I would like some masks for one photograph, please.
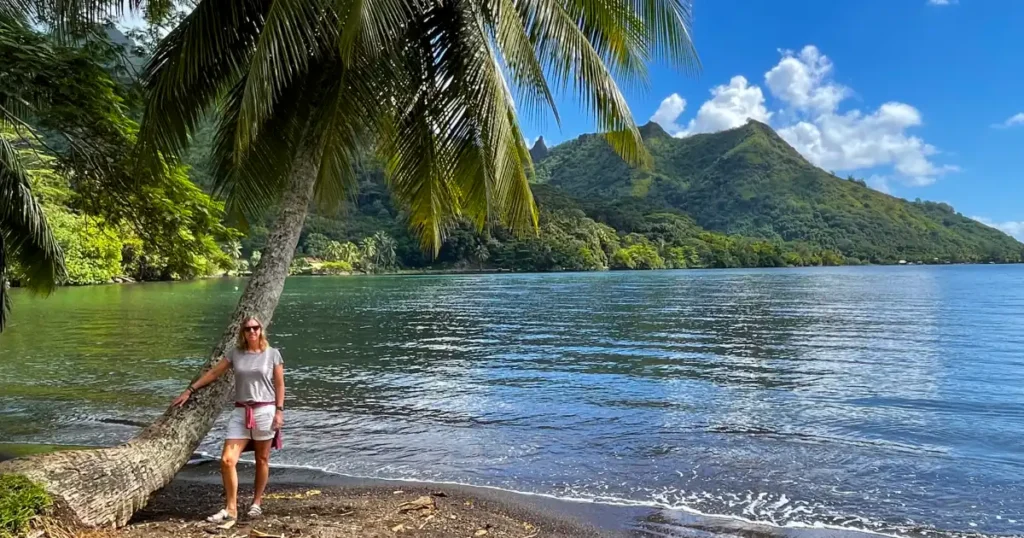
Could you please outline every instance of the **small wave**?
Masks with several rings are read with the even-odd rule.
[[[722,426],[709,426],[705,431],[718,434],[732,434],[748,436],[763,436],[783,439],[788,438],[825,443],[836,443],[857,446],[886,448],[895,451],[913,454],[931,454],[943,457],[948,452],[943,449],[921,445],[911,445],[888,440],[876,439],[872,440],[864,439],[853,439],[846,437],[823,435],[802,432],[782,431],[759,427],[753,427],[720,425]]]
[[[757,518],[758,514],[752,508],[748,514],[753,517],[727,513],[704,512],[684,503],[672,502],[665,497],[640,500],[590,494],[583,492],[567,495],[522,490],[456,481],[346,474],[315,466],[296,464],[273,464],[272,467],[316,472],[348,479],[395,482],[475,488],[529,497],[535,497],[561,502],[605,505],[611,507],[642,508],[664,511],[660,520],[662,525],[671,525],[662,530],[669,530],[674,523],[678,531],[686,528],[714,532],[716,536],[731,535],[741,529],[743,536],[758,537],[780,536],[780,531],[831,531],[850,538],[866,535],[895,538],[921,537],[934,538],[1003,538],[999,535],[939,530],[925,525],[884,523],[859,516],[828,516],[825,522],[803,507],[790,508],[787,513],[807,513],[809,520],[793,520],[782,523]],[[793,504],[786,496],[782,495],[772,503],[762,502],[764,506],[779,509]],[[198,451],[196,463],[212,460],[214,456]],[[755,499],[767,501],[764,493]],[[810,537],[819,538],[820,534],[811,532]],[[667,537],[686,535],[660,534]]]

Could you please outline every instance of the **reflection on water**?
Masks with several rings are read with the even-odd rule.
[[[784,525],[813,523],[891,531],[925,528],[1004,534],[1024,533],[1024,372],[1024,268],[987,266],[478,276],[290,279],[270,335],[283,350],[289,383],[288,446],[274,460],[361,476],[451,481],[571,497],[689,509]],[[18,441],[108,443],[126,439],[179,391],[216,337],[238,294],[239,280],[68,289],[43,302],[19,295],[14,325],[0,340],[5,374],[0,380],[0,436]],[[218,430],[204,442],[203,450],[217,451]]]

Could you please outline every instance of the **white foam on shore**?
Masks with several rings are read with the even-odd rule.
[[[706,513],[686,505],[661,502],[654,500],[637,500],[606,496],[562,496],[546,493],[523,491],[494,486],[442,480],[425,480],[413,478],[386,478],[382,477],[346,474],[314,466],[295,464],[272,464],[272,467],[305,470],[351,479],[419,484],[430,484],[483,489],[524,496],[545,498],[557,501],[587,504],[595,503],[604,505],[634,508],[646,508],[673,511],[681,511],[701,518],[730,520],[756,528],[760,527],[768,529],[821,530],[866,534],[889,538],[906,538],[915,534],[899,534],[898,525],[892,525],[898,529],[890,533],[869,528],[845,526],[816,521],[793,521],[781,524],[775,522],[748,518],[733,514]],[[963,533],[942,531],[919,526],[915,528],[917,535],[982,538],[989,536],[979,533]],[[858,516],[850,516],[850,520],[872,524],[871,520]],[[197,452],[201,456],[215,460],[213,456],[203,452]],[[250,460],[239,460],[249,463],[254,463]]]

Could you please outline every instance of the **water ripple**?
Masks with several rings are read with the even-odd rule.
[[[652,535],[711,532],[688,518],[694,511],[787,526],[841,527],[907,535],[1024,534],[1024,321],[1024,268],[999,266],[426,277],[404,278],[290,278],[270,334],[286,358],[289,385],[288,446],[275,460],[360,476],[458,482],[549,495],[667,509],[660,517],[637,523]],[[18,317],[0,344],[0,354],[19,357],[0,382],[0,436],[20,440],[92,444],[122,441],[157,414],[203,358],[237,296],[233,280],[200,283],[63,290],[46,302],[18,295]],[[202,448],[216,453],[224,417]],[[74,403],[75,412],[58,411],[54,401]]]

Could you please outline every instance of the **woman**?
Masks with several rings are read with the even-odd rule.
[[[262,323],[256,317],[248,317],[241,324],[236,347],[227,351],[224,357],[173,401],[173,405],[181,407],[194,392],[214,381],[229,369],[233,370],[235,378],[234,409],[228,422],[226,439],[223,446],[221,468],[226,500],[225,508],[206,519],[211,522],[218,523],[234,522],[237,518],[237,478],[236,465],[240,455],[251,441],[255,452],[256,472],[254,498],[247,516],[254,518],[262,515],[261,503],[269,475],[269,457],[272,443],[283,424],[283,408],[285,391],[283,361],[279,351],[269,346]]]

